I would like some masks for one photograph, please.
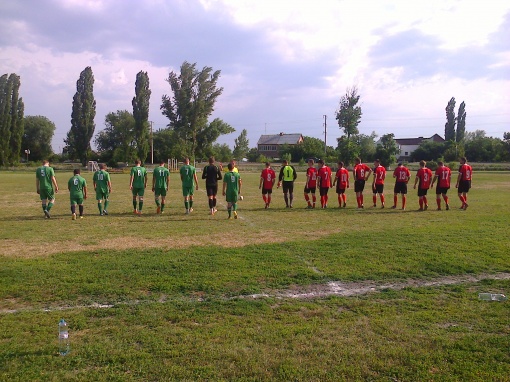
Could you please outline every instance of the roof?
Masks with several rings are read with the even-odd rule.
[[[276,145],[291,144],[295,144],[299,143],[302,138],[302,134],[297,133],[289,134],[280,133],[275,135],[261,135],[256,145]]]
[[[400,145],[419,145],[424,141],[431,140],[435,142],[444,142],[444,139],[440,136],[438,134],[434,134],[434,135],[428,138],[421,137],[415,138],[409,138],[395,139],[396,142]]]

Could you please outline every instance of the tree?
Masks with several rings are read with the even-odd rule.
[[[433,160],[436,161],[443,156],[446,147],[445,142],[435,142],[431,140],[427,140],[422,142],[418,148],[411,153],[411,161],[418,161],[422,160],[431,161]]]
[[[115,113],[111,112],[106,115],[105,120],[105,129],[98,134],[95,139],[95,143],[101,155],[101,160],[114,166],[118,162],[133,162],[137,156],[137,149],[135,139],[135,120],[132,114],[126,110],[119,110]]]
[[[381,163],[384,167],[388,167],[395,162],[396,158],[395,156],[399,153],[399,148],[394,138],[394,134],[386,134],[381,137],[380,143],[376,149],[376,158],[380,159]]]
[[[448,141],[454,141],[455,143],[456,137],[455,129],[456,121],[455,112],[454,110],[456,102],[454,97],[452,97],[448,103],[447,107],[445,108],[447,121],[445,124],[445,140]]]
[[[233,153],[234,158],[238,159],[239,160],[243,159],[245,157],[249,150],[249,141],[247,137],[247,130],[245,129],[244,128],[238,138],[235,139],[235,141]]]
[[[65,140],[67,153],[73,158],[78,158],[84,164],[86,164],[90,149],[90,142],[94,133],[95,127],[96,102],[94,98],[93,91],[94,78],[91,67],[86,67],[81,73],[76,85],[77,90],[73,98],[73,102],[71,120],[71,127]]]
[[[212,67],[204,67],[200,72],[196,68],[196,64],[191,64],[185,61],[181,66],[179,76],[176,72],[171,72],[167,80],[171,87],[173,94],[172,98],[163,94],[161,107],[162,112],[170,121],[169,128],[176,132],[181,142],[186,148],[191,157],[195,159],[195,153],[203,148],[203,142],[199,140],[204,129],[208,127],[207,120],[214,110],[214,105],[218,96],[222,94],[223,88],[216,87],[221,71],[212,72]]]
[[[133,115],[135,123],[134,128],[134,138],[136,145],[138,157],[143,163],[146,159],[149,151],[149,123],[148,119],[149,113],[149,103],[151,94],[151,90],[149,88],[149,78],[147,72],[140,71],[136,76],[135,89],[135,96],[132,101],[133,111]]]
[[[24,131],[21,144],[22,150],[30,150],[29,160],[38,161],[49,158],[53,153],[51,143],[56,127],[54,123],[44,116],[28,116],[24,118]]]
[[[339,149],[341,145],[341,149],[346,151],[343,154],[346,163],[351,163],[353,159],[356,155],[353,155],[354,147],[350,137],[359,133],[358,126],[361,120],[362,112],[361,107],[357,106],[360,96],[356,87],[352,87],[346,91],[345,95],[340,98],[338,110],[336,112],[336,119],[340,128],[344,131],[345,137],[341,143],[339,139]]]
[[[216,117],[212,122],[208,124],[206,128],[199,132],[197,136],[197,141],[201,143],[197,148],[196,157],[199,158],[205,159],[213,155],[213,144],[221,135],[228,134],[235,132],[234,128],[222,120]]]
[[[19,98],[20,77],[13,73],[9,75],[5,74],[0,77],[0,135],[3,139],[0,139],[0,164],[5,165],[8,163],[13,164],[19,161],[21,145],[21,141],[23,134],[23,122],[24,106],[22,98]]]
[[[377,133],[373,132],[369,135],[361,134],[357,134],[351,138],[358,147],[358,155],[355,155],[361,157],[364,162],[372,161],[376,159],[376,150],[377,146],[375,140],[377,137]]]
[[[510,160],[510,132],[505,132],[503,136],[503,141],[504,145],[503,147],[504,149],[503,160],[507,161]]]
[[[464,140],[465,136],[466,114],[465,107],[465,102],[463,101],[460,105],[458,110],[457,117],[457,121],[456,142],[461,144]]]
[[[227,144],[214,144],[212,148],[213,150],[213,155],[217,161],[223,162],[227,162],[231,160],[233,156],[232,150],[230,148]]]

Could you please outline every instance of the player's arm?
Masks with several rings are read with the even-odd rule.
[[[457,176],[456,186],[454,187],[458,188],[459,184],[460,180],[461,182],[462,177],[462,173],[459,169],[458,178]]]
[[[148,179],[147,171],[144,176],[144,188],[146,188]]]
[[[84,199],[87,199],[87,188],[86,183],[83,188],[83,191]]]
[[[58,186],[55,176],[51,176],[53,177],[51,179],[54,186],[55,193],[58,193]]]
[[[204,179],[206,179],[207,175],[206,168],[207,170],[207,166],[205,167],[204,167],[201,178]]]
[[[226,177],[223,182],[222,191],[222,195],[225,196],[226,192],[225,194],[226,188]]]
[[[112,191],[112,185],[111,180],[108,180],[107,182],[107,186],[110,194]]]
[[[218,166],[217,168],[217,180],[222,180],[222,175],[221,170]]]
[[[38,177],[36,177],[36,190],[37,194],[40,194],[40,182]]]
[[[282,179],[283,181],[284,171],[284,167],[282,166],[279,173],[277,188],[279,188],[281,185]]]
[[[238,183],[239,181],[239,188],[238,186],[239,191],[240,192],[238,192],[240,196],[241,192],[242,184],[242,179],[239,177]]]
[[[199,189],[198,180],[196,173],[194,175],[194,179],[196,187],[196,191],[197,190]]]
[[[435,183],[439,176],[436,174],[435,174],[432,180],[430,187],[430,189],[432,189]]]
[[[153,172],[152,183],[152,189],[153,193],[155,191],[155,187],[156,179],[155,172]]]
[[[415,190],[417,184],[419,180],[418,173],[415,178],[414,187]]]
[[[369,180],[367,179],[369,178],[371,173],[373,172],[372,169],[371,170],[368,166],[368,170],[365,176],[365,180]],[[375,181],[375,172],[374,174],[374,183]]]
[[[261,189],[263,182],[264,179],[262,175],[264,173],[261,173],[261,175],[259,185],[259,189]]]
[[[132,187],[133,183],[134,177],[132,174],[130,177],[130,182],[129,187],[132,191],[133,185]]]
[[[166,182],[166,190],[170,189],[169,188],[170,177],[168,176],[167,175]]]

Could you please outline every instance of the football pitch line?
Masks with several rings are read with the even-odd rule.
[[[401,290],[407,288],[430,288],[463,284],[473,284],[485,280],[510,280],[510,273],[500,272],[501,273],[490,274],[446,276],[426,280],[420,279],[411,279],[401,282],[379,283],[367,280],[358,282],[350,282],[332,281],[325,284],[315,284],[284,290],[276,290],[266,293],[243,295],[228,297],[218,297],[218,299],[226,301],[242,299],[248,300],[267,299],[276,299],[307,300],[325,298],[333,296],[348,297],[353,297],[390,290]],[[18,309],[0,309],[0,315],[13,314],[23,312],[51,312],[81,309],[108,309],[120,306],[134,306],[146,304],[163,304],[173,302],[204,302],[204,298],[173,297],[163,294],[158,300],[134,300],[108,304],[94,303],[86,305],[64,306],[57,306],[41,308],[26,307]],[[473,299],[478,298],[474,294]],[[212,299],[208,296],[207,300]]]

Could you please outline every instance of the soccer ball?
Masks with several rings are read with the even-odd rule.
[[[245,198],[241,195],[239,197],[240,202],[241,201]]]

